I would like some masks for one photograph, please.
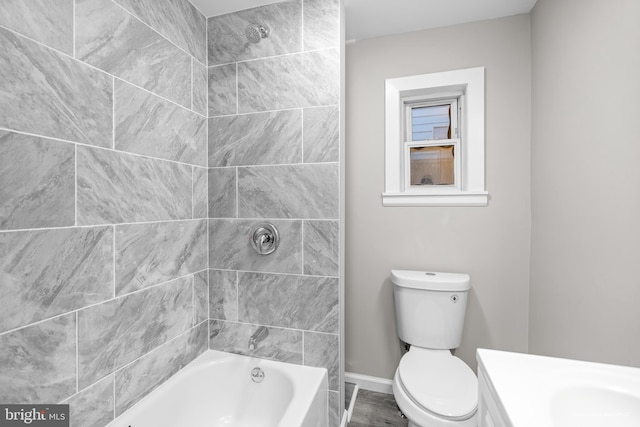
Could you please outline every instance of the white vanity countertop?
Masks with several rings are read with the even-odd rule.
[[[587,427],[594,426],[640,426],[640,368],[627,367],[557,358],[493,350],[479,349],[477,355],[480,371],[484,370],[489,387],[502,407],[504,413],[514,427],[575,426]]]

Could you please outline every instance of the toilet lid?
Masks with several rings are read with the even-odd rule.
[[[448,350],[431,350],[412,347],[410,351],[403,356],[398,368],[400,379],[405,389],[415,402],[430,411],[446,417],[457,418],[464,417],[476,411],[478,400],[478,387],[477,378],[471,369],[460,359],[451,355]]]

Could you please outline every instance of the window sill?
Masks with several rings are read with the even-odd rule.
[[[383,206],[395,206],[399,207],[422,206],[469,206],[482,207],[488,205],[488,192],[457,192],[417,193],[383,193],[382,198]]]

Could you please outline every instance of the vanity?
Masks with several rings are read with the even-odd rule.
[[[640,368],[636,368],[509,352],[483,349],[477,349],[479,391],[478,416],[479,427],[640,427]]]

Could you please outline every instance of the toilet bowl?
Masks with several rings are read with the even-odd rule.
[[[393,270],[392,275],[397,327],[399,338],[410,346],[410,350],[402,357],[393,379],[392,388],[396,402],[409,421],[409,427],[477,427],[478,384],[476,375],[463,361],[451,353],[461,342],[470,278],[467,274],[441,273],[417,271]]]
[[[453,355],[447,350],[435,350],[412,347],[410,351],[403,357],[395,373],[392,384],[393,391],[396,402],[401,410],[409,420],[409,427],[477,427],[477,407],[478,397],[477,378],[471,369],[461,360]]]

